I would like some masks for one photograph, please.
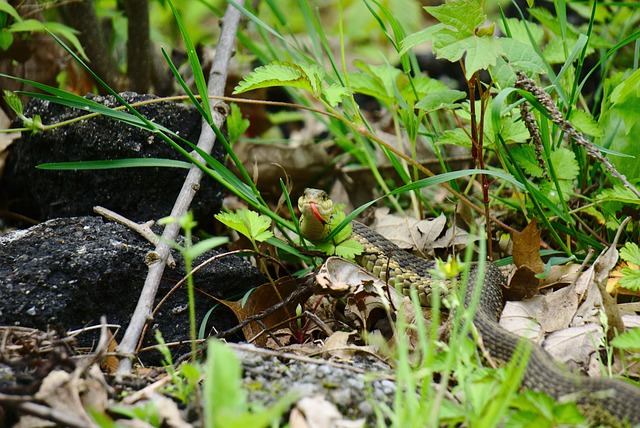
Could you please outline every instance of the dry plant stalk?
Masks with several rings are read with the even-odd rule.
[[[533,80],[529,78],[522,72],[518,70],[515,86],[519,89],[529,92],[536,98],[549,114],[553,123],[560,127],[576,144],[585,147],[587,154],[591,157],[604,164],[607,171],[617,178],[640,199],[640,191],[628,181],[626,177],[618,171],[593,143],[586,139],[583,134],[576,130],[574,126],[567,120],[564,117],[551,97]],[[537,153],[540,161],[542,146],[539,129],[527,105],[526,110],[521,107],[521,115],[533,138]],[[546,176],[546,169],[544,169]]]

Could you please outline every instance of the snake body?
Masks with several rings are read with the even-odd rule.
[[[573,374],[554,360],[552,356],[538,345],[526,340],[530,352],[522,383],[525,388],[544,392],[557,400],[577,402],[581,410],[593,421],[610,426],[640,426],[640,389],[628,382],[606,378],[594,378]],[[378,233],[354,220],[351,238],[361,243],[365,251],[355,259],[360,265],[392,286],[401,283],[405,295],[412,286],[416,288],[422,304],[429,305],[433,282],[430,272],[434,263],[418,257],[401,249]],[[488,263],[483,281],[477,281],[478,269],[472,271],[464,297],[464,306],[468,309],[475,292],[476,284],[481,284],[480,298],[474,318],[474,324],[481,337],[485,348],[493,358],[505,362],[510,361],[514,355],[518,344],[525,340],[501,327],[498,322],[502,308],[502,287],[507,281],[495,265]],[[300,229],[303,235],[311,241],[321,240],[327,233],[326,228],[334,206],[325,191],[307,188],[298,203],[301,213]]]

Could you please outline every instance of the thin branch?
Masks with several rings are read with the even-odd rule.
[[[152,308],[170,249],[169,243],[175,240],[179,232],[179,224],[175,222],[166,226],[163,232],[161,240],[155,250],[160,259],[157,263],[150,265],[148,274],[136,308],[118,350],[120,353],[129,354],[134,352],[144,327],[152,318]],[[241,16],[240,12],[230,5],[223,18],[223,24],[219,42],[217,46],[216,55],[209,77],[208,90],[209,95],[218,96],[224,95],[228,67],[230,59],[235,51],[234,44]],[[203,172],[194,165],[189,172],[171,213],[171,217],[179,218],[186,213],[199,187]],[[202,130],[197,146],[206,153],[210,153],[215,142],[215,135],[211,127],[203,120]],[[222,113],[228,110],[226,104],[220,102],[211,104],[211,111],[215,125],[221,127],[227,116]],[[132,365],[131,360],[125,358],[120,361],[117,373],[119,378],[130,373]],[[205,163],[198,154],[193,155],[201,162]],[[238,4],[242,5],[244,1],[240,0]]]

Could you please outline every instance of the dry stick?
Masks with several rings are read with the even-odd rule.
[[[106,219],[119,223],[134,231],[144,238],[153,245],[157,246],[159,244],[160,240],[156,234],[151,229],[154,223],[153,220],[147,222],[143,224],[136,223],[129,219],[106,208],[99,206],[95,206],[93,209],[94,212],[102,216]],[[169,253],[166,263],[169,268],[175,268],[176,263],[171,254]],[[154,261],[158,258],[152,255],[149,259],[145,258],[145,260],[152,260]]]
[[[130,323],[118,348],[119,354],[127,356],[120,360],[117,372],[119,378],[131,372],[132,364],[130,359],[133,355],[145,324],[152,319],[151,312],[158,288],[170,250],[169,243],[175,240],[179,232],[179,224],[175,222],[167,225],[163,232],[161,240],[155,250],[160,259],[157,263],[150,265],[143,289]],[[230,59],[235,50],[234,43],[241,16],[240,11],[229,5],[222,21],[222,29],[208,83],[208,95],[223,96],[227,77],[227,72]],[[203,173],[197,166],[192,165],[171,213],[172,218],[178,218],[186,213],[199,187]],[[203,120],[201,132],[198,143],[198,147],[207,153],[211,153],[215,140],[215,135],[211,127]],[[221,127],[224,122],[228,106],[222,102],[211,104],[211,111],[215,125]],[[204,163],[203,159],[196,153],[192,153],[197,160]],[[238,5],[243,5],[244,0],[238,0]]]
[[[547,111],[551,118],[552,122],[558,126],[577,144],[585,148],[588,155],[605,165],[605,169],[622,182],[624,186],[630,190],[635,195],[640,199],[640,191],[634,185],[629,182],[625,176],[618,171],[608,158],[603,156],[599,149],[591,142],[584,137],[582,133],[578,132],[574,126],[567,120],[566,120],[549,94],[542,89],[533,79],[529,78],[523,72],[518,71],[515,86],[520,89],[530,92],[540,103]]]

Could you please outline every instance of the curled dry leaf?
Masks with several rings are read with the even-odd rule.
[[[571,367],[585,368],[589,366],[590,358],[594,354],[601,344],[604,334],[603,328],[599,324],[591,323],[576,327],[571,327],[551,333],[546,339],[543,346],[554,358],[569,365]]]
[[[500,325],[507,330],[512,332],[522,337],[526,337],[536,343],[541,344],[544,337],[540,324],[536,321],[536,314],[541,311],[542,303],[542,297],[538,296],[525,302],[507,302],[503,310],[500,320]]]
[[[385,214],[383,210],[376,210],[376,219],[375,230],[403,249],[413,251],[415,250],[422,251],[433,247],[434,242],[440,237],[446,224],[446,217],[442,214],[438,217],[432,220],[418,220],[411,218],[394,215]]]
[[[540,273],[544,271],[545,265],[540,256],[539,250],[540,248],[540,229],[536,228],[538,227],[535,219],[528,224],[522,232],[516,233],[513,234],[513,257],[514,263],[517,267],[526,266],[536,273]]]
[[[359,352],[359,347],[353,344],[349,343],[351,337],[355,335],[356,331],[348,332],[338,331],[333,333],[330,337],[326,339],[323,345],[323,358],[328,359],[336,359],[340,361],[350,361],[352,356]]]
[[[619,233],[615,240],[607,251],[601,253],[593,264],[594,272],[594,279],[602,298],[603,306],[608,320],[609,328],[607,334],[609,340],[613,339],[615,334],[624,332],[624,325],[622,321],[621,315],[614,298],[606,292],[606,287],[608,279],[618,260],[619,252],[616,248],[617,241]]]

